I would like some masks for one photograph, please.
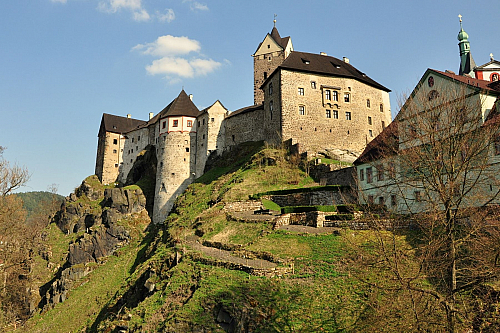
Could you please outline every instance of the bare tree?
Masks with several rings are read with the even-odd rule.
[[[394,222],[407,224],[410,219],[416,230],[406,234],[411,246],[395,234],[380,230],[373,239],[366,241],[372,245],[369,252],[363,250],[363,245],[355,248],[363,254],[358,262],[383,271],[386,278],[383,283],[363,277],[366,282],[392,293],[406,293],[412,311],[408,317],[413,323],[414,331],[435,331],[444,330],[450,332],[472,328],[478,314],[473,311],[476,290],[484,287],[486,282],[498,279],[500,272],[500,221],[496,206],[499,202],[500,182],[498,175],[500,170],[497,166],[499,124],[495,108],[488,113],[484,105],[486,93],[457,84],[436,87],[427,94],[414,94],[407,99],[396,119],[399,139],[397,144],[390,144],[378,149],[378,157],[372,163],[374,169],[384,173],[383,163],[392,163],[397,172],[385,178],[378,191],[399,198],[397,210],[406,214]],[[443,315],[436,314],[439,309]]]

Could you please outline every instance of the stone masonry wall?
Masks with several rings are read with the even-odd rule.
[[[334,205],[345,204],[347,200],[343,193],[335,191],[315,191],[317,192],[298,193],[294,194],[280,195],[273,195],[265,196],[263,197],[270,200],[282,207],[291,206],[301,206],[324,205]]]
[[[113,183],[117,180],[122,164],[122,160],[123,146],[126,139],[117,133],[106,132],[105,136],[99,137],[97,153],[95,174],[96,174],[103,184],[108,184]],[[116,144],[114,143],[116,139]]]
[[[168,215],[177,197],[182,194],[189,184],[195,179],[194,175],[195,171],[196,137],[196,132],[185,133],[179,132],[173,132],[161,136],[158,141],[158,160],[153,219],[153,223],[162,223]]]
[[[118,180],[122,183],[126,181],[128,174],[136,160],[137,157],[149,143],[149,132],[148,128],[141,128],[127,133],[123,148],[123,163]]]
[[[264,94],[260,87],[264,83],[265,79],[264,73],[266,73],[267,77],[285,60],[285,54],[283,50],[279,52],[273,52],[268,54],[260,55],[254,57],[254,105],[262,104],[264,101]]]
[[[258,108],[258,110],[242,113],[225,119],[224,123],[225,131],[225,149],[229,149],[233,146],[244,142],[265,140],[263,118],[264,120],[264,110]]]
[[[213,152],[222,153],[224,148],[225,132],[225,128],[223,124],[227,112],[218,101],[208,109],[204,113],[197,117],[197,128],[196,151],[196,177],[199,177],[203,175],[208,156]]]
[[[382,131],[382,125],[387,126],[391,121],[390,105],[386,104],[388,100],[387,93],[353,79],[317,75],[286,70],[281,70],[281,84],[282,140],[292,139],[292,144],[299,142],[305,151],[315,151],[329,147],[361,152],[365,147],[367,143]],[[332,92],[337,91],[338,101],[326,101],[323,92],[328,89]],[[299,115],[299,109],[301,105],[305,107],[305,115]],[[344,102],[344,93],[350,94],[350,102]],[[351,120],[346,120],[346,112],[350,112]],[[331,114],[330,119],[326,115],[326,110],[330,110]],[[299,88],[303,88],[304,95],[299,95]],[[335,119],[334,111],[338,111],[338,119]],[[367,99],[370,99],[370,107],[367,106]],[[315,82],[316,89],[312,86],[311,82]],[[371,116],[371,125],[367,118]],[[379,105],[383,104],[382,113]]]

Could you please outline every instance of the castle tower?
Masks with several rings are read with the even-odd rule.
[[[470,49],[470,44],[468,40],[468,34],[463,30],[462,23],[462,16],[458,15],[460,22],[460,31],[457,38],[459,41],[458,45],[459,47],[461,62],[460,64],[459,75],[465,75],[475,77],[474,71],[473,71],[476,66],[471,54]]]
[[[254,105],[262,104],[264,101],[264,94],[260,87],[271,73],[284,61],[293,50],[292,42],[290,37],[281,38],[276,26],[276,20],[274,20],[274,26],[270,34],[268,33],[264,39],[259,45],[253,56],[254,60]]]
[[[157,145],[157,167],[154,210],[153,219],[154,223],[162,223],[168,215],[178,195],[182,194],[187,187],[195,178],[196,152],[196,118],[200,113],[198,109],[184,91],[183,89],[175,100],[163,109],[158,116],[158,121],[156,130]]]

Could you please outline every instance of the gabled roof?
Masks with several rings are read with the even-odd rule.
[[[196,117],[201,113],[198,109],[194,104],[190,98],[185,92],[186,91],[182,90],[181,91],[177,98],[176,98],[159,113],[160,117],[161,118],[173,116],[185,116]]]
[[[264,109],[264,105],[262,104],[258,105],[253,105],[241,108],[237,110],[230,113],[227,118],[235,116],[246,113]]]
[[[145,121],[130,118],[126,117],[112,115],[110,114],[104,113],[102,117],[99,133],[101,136],[102,131],[115,133],[120,134],[125,133],[134,129],[146,123]]]
[[[318,54],[292,51],[282,64],[269,76],[262,86],[280,69],[285,69],[295,71],[310,73],[321,74],[339,77],[352,78],[381,90],[390,92],[390,90],[367,76],[366,74],[358,70],[352,65],[334,57]]]
[[[273,28],[270,34],[268,34],[265,36],[269,35],[278,45],[284,49],[286,49],[287,46],[290,40],[290,36],[289,36],[282,38],[281,37],[276,27],[273,27]],[[254,54],[255,55],[260,48],[263,42],[260,42]]]
[[[428,69],[428,71],[432,71],[439,74],[460,82],[469,86],[477,88],[488,91],[496,92],[500,92],[500,87],[489,81],[482,80],[465,76],[455,74],[432,69]]]
[[[216,101],[211,105],[202,110],[199,115],[200,117],[200,115],[205,113],[216,104],[218,103],[227,111],[225,112],[230,111],[218,100]]]
[[[500,61],[494,60],[490,60],[489,62],[480,66],[475,67],[474,70],[483,69],[488,66],[492,64],[496,65],[496,67],[497,65],[499,69],[500,67]]]
[[[394,120],[375,138],[370,142],[368,144],[365,149],[359,157],[354,161],[354,165],[358,165],[380,159],[389,157],[397,154],[399,147],[399,143],[398,120]]]

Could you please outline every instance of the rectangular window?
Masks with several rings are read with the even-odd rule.
[[[189,152],[189,148],[187,147],[185,148],[186,152]]]
[[[338,114],[338,110],[333,110],[333,117],[334,119],[338,119],[339,115]]]
[[[364,169],[360,169],[359,174],[359,179],[360,181],[364,181]]]
[[[382,126],[382,129],[385,129],[385,122],[383,121],[381,122]]]
[[[372,137],[373,137],[373,131],[371,130],[369,130],[369,136]]]
[[[302,96],[304,95],[304,88],[300,88],[299,86],[298,90],[298,94]]]
[[[117,150],[115,149],[114,148],[113,153],[117,153]]]
[[[272,83],[273,82],[269,83],[269,87],[268,92],[269,90],[269,95],[272,95],[273,93],[273,87]]]
[[[140,141],[140,136],[139,137],[138,135],[137,140]]]
[[[116,145],[117,143],[117,139],[113,139],[113,144]]]
[[[331,110],[328,110],[327,108],[326,113],[326,118],[331,118]]]
[[[214,122],[214,118],[211,118],[211,122]]]
[[[325,99],[327,100],[331,100],[331,91],[329,90],[325,90]]]
[[[350,95],[349,93],[345,93],[344,96],[344,102],[349,103],[350,101]]]
[[[264,80],[268,79],[267,78],[267,72],[265,72],[263,73],[264,77]]]
[[[374,199],[373,195],[368,195],[368,204],[374,204]]]
[[[368,117],[368,124],[371,125],[372,125],[372,119],[369,115]]]
[[[311,81],[311,87],[312,89],[316,89],[316,82],[315,81]]]
[[[347,112],[345,113],[346,117],[346,120],[351,120],[351,112]]]
[[[396,195],[392,194],[394,195],[391,195],[391,207],[395,207],[397,204],[396,199]]]
[[[192,122],[193,121],[189,120],[187,122],[187,127],[192,127]]]
[[[178,120],[173,120],[173,127],[178,127]]]
[[[373,181],[373,174],[372,167],[369,167],[366,169],[367,183],[372,183]]]
[[[162,129],[165,129],[166,127],[166,121],[163,121],[162,125]]]
[[[299,105],[299,115],[305,115],[305,106],[301,105],[300,107]]]
[[[382,165],[381,165],[377,167],[377,180],[379,181],[383,181],[384,179],[384,169]]]
[[[383,104],[380,104],[380,112],[383,112],[384,110]]]
[[[134,139],[133,136],[131,142],[134,143]]]
[[[385,198],[382,196],[380,196],[379,199],[379,205],[385,205]]]
[[[338,93],[337,91],[333,91],[332,94],[332,100],[334,101],[338,101]]]

